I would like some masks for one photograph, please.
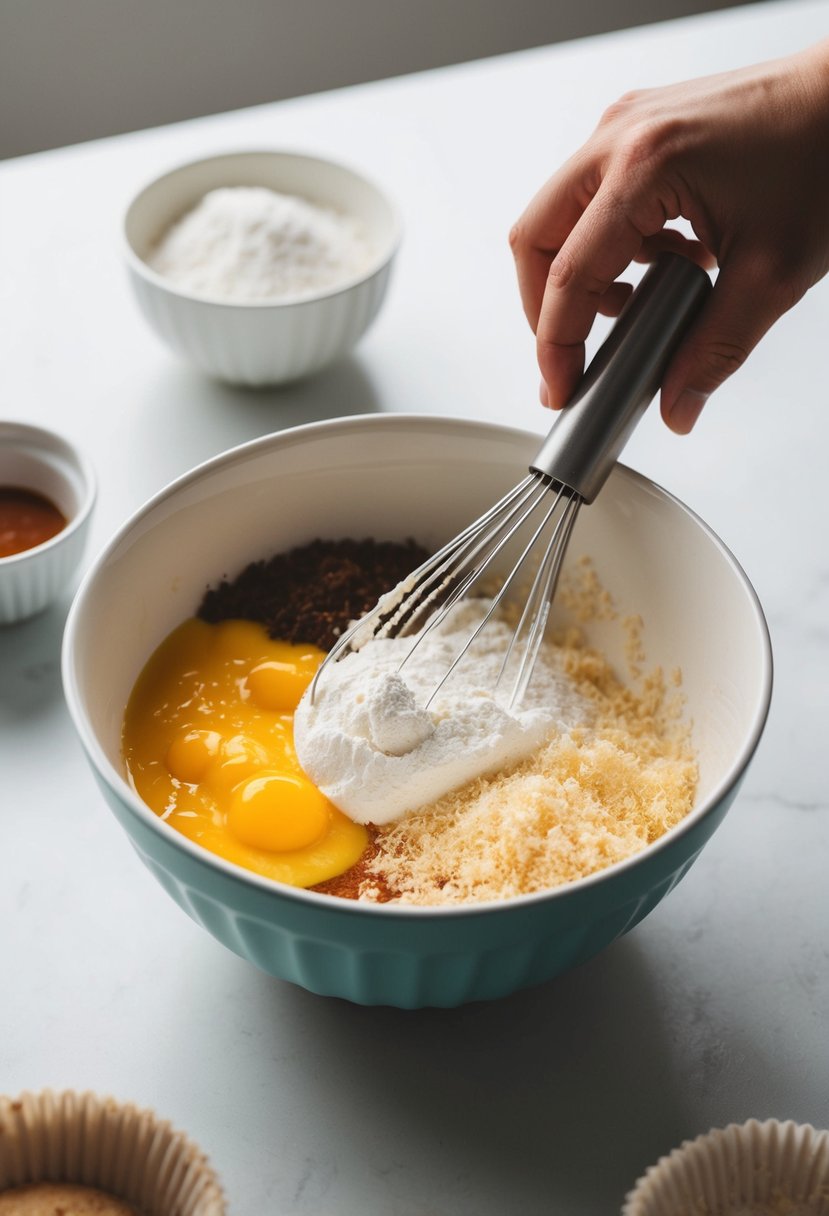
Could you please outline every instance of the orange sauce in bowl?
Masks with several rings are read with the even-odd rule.
[[[37,492],[22,487],[0,485],[0,558],[11,556],[31,549],[52,538],[66,527],[67,519],[51,500]]]

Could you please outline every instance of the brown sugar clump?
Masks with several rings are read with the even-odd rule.
[[[309,544],[249,565],[232,581],[225,580],[205,594],[197,615],[209,624],[231,619],[247,619],[263,624],[272,638],[290,642],[310,643],[328,651],[350,622],[363,616],[379,599],[426,559],[428,553],[412,541],[393,542],[317,539]]]
[[[378,828],[373,825],[367,825],[369,836],[369,844],[357,863],[348,870],[310,888],[316,892],[353,900],[359,899],[362,891],[371,888],[373,902],[388,902],[396,897],[397,893],[389,884],[381,873],[375,873],[372,868],[378,853]]]
[[[73,1184],[45,1182],[22,1186],[0,1193],[0,1216],[138,1216],[136,1210],[119,1199],[96,1189]]]

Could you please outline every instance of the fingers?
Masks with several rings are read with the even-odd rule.
[[[723,266],[705,308],[673,359],[663,382],[661,397],[661,414],[668,426],[677,434],[687,434],[692,430],[710,394],[740,367],[754,347],[791,302],[763,270],[761,260],[754,256],[736,255]]]
[[[643,262],[653,262],[662,252],[673,252],[685,257],[699,265],[704,269],[709,270],[716,268],[716,258],[700,241],[689,238],[674,229],[665,228],[656,234],[643,240],[641,251],[636,260]]]
[[[510,243],[514,256],[522,305],[532,330],[536,331],[550,265],[591,199],[594,188],[590,183],[596,171],[592,160],[577,155],[569,160],[538,192],[510,233]]]
[[[598,311],[603,315],[609,317],[618,317],[631,295],[633,290],[632,284],[621,282],[615,282],[607,290],[598,303]],[[542,380],[539,389],[539,399],[542,405],[549,408],[551,404],[547,384]]]
[[[607,317],[617,317],[627,302],[633,290],[632,284],[616,281],[610,286],[598,301],[598,312]]]
[[[565,404],[575,388],[584,366],[584,344],[597,314],[616,315],[629,289],[614,281],[641,252],[644,234],[618,200],[611,188],[605,183],[579,219],[563,246],[550,265],[536,330],[538,363],[547,389],[549,403],[557,408]]]

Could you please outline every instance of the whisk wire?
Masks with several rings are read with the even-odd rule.
[[[400,599],[395,601],[388,607],[389,596],[383,597],[373,609],[343,633],[334,644],[315,674],[309,689],[309,695],[312,705],[321,674],[328,664],[336,662],[346,651],[352,648],[358,637],[363,637],[365,641],[392,633],[409,611],[419,612],[421,603],[425,607],[423,591],[449,570],[457,555],[493,523],[499,531],[498,518],[508,511],[520,510],[536,486],[537,477],[530,473],[487,510],[414,570],[407,580],[410,586]]]
[[[550,553],[559,531],[559,524],[553,530],[542,560],[535,573],[529,594],[525,598],[525,605],[519,621],[512,635],[501,663],[495,685],[496,690],[501,686],[530,612],[534,610],[540,573],[549,559]],[[537,543],[541,534],[557,511],[563,496],[573,493],[560,484],[555,492],[555,496],[541,526],[536,531],[518,563],[519,566]]]
[[[496,594],[492,599],[487,612],[473,631],[440,680],[434,688],[425,704],[427,708],[461,662],[500,606],[532,548],[548,524],[557,506],[557,497],[549,507],[530,540],[526,545]],[[548,486],[543,480],[537,479],[540,492],[536,494],[530,508],[518,519],[513,522],[512,526],[492,556],[509,541],[524,524],[529,515],[549,496]],[[422,633],[416,641],[422,640]]]
[[[529,684],[543,641],[563,561],[581,501],[580,496],[563,487],[557,496],[556,508],[563,497],[566,501],[563,510],[556,522],[536,574],[522,614],[511,640],[495,685],[497,690],[508,668],[511,656],[529,626],[529,634],[521,652],[521,658],[508,702],[508,710],[521,703]]]
[[[507,526],[515,512],[523,508],[532,492],[532,476],[526,481],[526,492],[522,495],[508,495],[509,502],[504,501],[500,514],[504,513],[515,499],[516,503],[506,518],[499,521],[496,517],[482,526],[480,519],[457,538],[456,543],[446,547],[451,550],[439,567],[413,586],[399,606],[397,614],[382,628],[395,629],[405,621],[407,629],[454,580],[455,584],[426,627],[427,631],[439,624],[451,608],[477,579],[502,546],[497,546],[462,580],[461,575],[487,547],[493,545],[503,528]],[[477,543],[479,536],[489,527],[484,540]],[[432,590],[425,594],[430,586]]]
[[[489,565],[546,497],[546,489],[540,494],[536,483],[530,490],[495,528],[490,530],[484,542],[474,546],[469,552],[464,554],[456,573],[468,565],[488,544],[492,546],[483,558],[470,572],[460,580],[414,640],[413,645],[401,661],[398,672],[403,668],[426,636],[444,620],[453,606],[485,572]],[[505,581],[492,604],[492,608],[429,698],[428,705],[472,643],[503,597],[511,577]]]

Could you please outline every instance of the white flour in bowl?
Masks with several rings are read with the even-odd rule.
[[[412,638],[374,640],[327,668],[318,685],[313,706],[307,693],[296,712],[294,724],[296,750],[301,765],[321,791],[355,822],[385,825],[480,776],[506,767],[535,751],[556,730],[564,731],[583,720],[587,704],[565,671],[555,668],[551,651],[542,654],[520,709],[509,711],[494,699],[493,690],[514,627],[495,617],[486,625],[468,661],[462,662],[426,712],[422,707],[492,602],[484,599],[464,601],[419,644],[416,656],[398,676],[396,668],[412,646]]]
[[[265,302],[314,295],[346,283],[367,271],[373,253],[355,218],[317,206],[301,198],[281,194],[263,187],[227,187],[211,191],[163,235],[146,260],[150,267],[171,282],[193,294],[234,302]]]

